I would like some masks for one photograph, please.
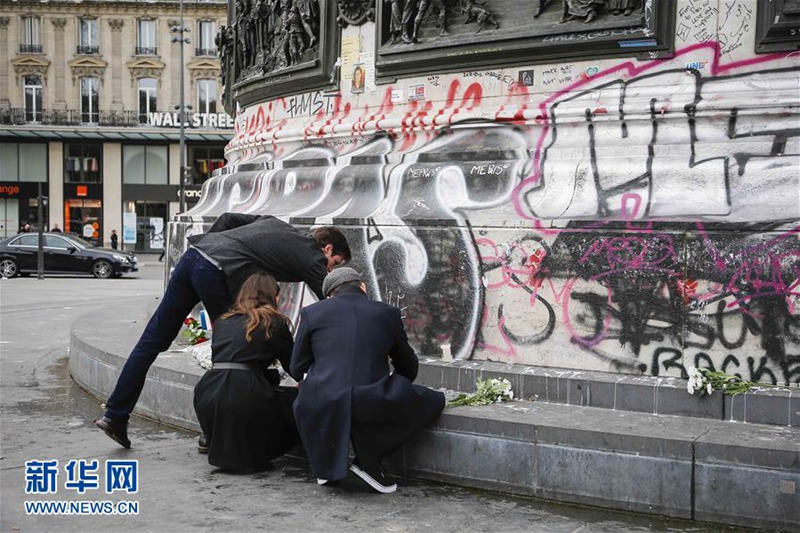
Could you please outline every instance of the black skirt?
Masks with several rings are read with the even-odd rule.
[[[297,389],[293,387],[274,387],[260,370],[211,370],[205,374],[195,387],[194,405],[202,430],[208,438],[209,448],[208,460],[211,465],[228,470],[235,470],[265,467],[272,460],[284,454],[298,444],[299,439],[292,412],[292,404],[297,395]]]

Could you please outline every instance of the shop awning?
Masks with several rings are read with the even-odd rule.
[[[43,129],[32,128],[28,125],[24,127],[0,127],[0,139],[48,140],[46,141],[59,140],[71,141],[80,140],[105,141],[122,142],[126,141],[141,142],[179,142],[180,136],[178,131],[134,130],[76,128]],[[222,131],[198,131],[189,129],[185,132],[185,142],[205,142],[226,143],[231,140],[233,133]]]

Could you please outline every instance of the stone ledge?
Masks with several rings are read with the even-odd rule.
[[[488,361],[443,361],[437,358],[422,358],[418,382],[431,387],[474,392],[476,379],[505,378],[511,382],[516,396],[522,399],[581,406],[666,415],[673,415],[795,427],[800,426],[800,389],[795,387],[774,389],[761,388],[733,397],[716,392],[710,396],[697,397],[686,393],[686,380],[672,377],[635,376],[556,368],[535,367]]]
[[[647,380],[599,374],[597,381],[589,380],[591,373],[520,367],[488,362],[446,362],[427,360],[421,370],[421,380],[431,386],[435,376],[463,391],[472,389],[475,377],[508,377],[529,398],[540,385],[549,400],[565,399],[565,403],[517,401],[496,406],[447,408],[435,426],[426,431],[392,457],[388,466],[400,474],[503,492],[639,512],[742,525],[800,531],[800,428],[742,423],[734,421],[639,412],[614,409],[575,405],[576,398],[592,399],[584,391],[598,383],[631,383],[616,389],[617,402],[630,403],[619,396],[648,388]],[[146,299],[83,315],[73,323],[70,348],[70,372],[81,387],[102,399],[108,395],[129,352],[144,327],[148,303]],[[199,430],[193,408],[193,386],[204,371],[183,352],[161,354],[150,371],[136,413],[186,429]],[[650,387],[656,407],[666,384],[678,388],[669,377]]]

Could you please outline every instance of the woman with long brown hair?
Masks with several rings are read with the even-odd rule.
[[[242,285],[233,306],[214,323],[212,346],[212,367],[195,386],[194,405],[198,419],[208,444],[208,460],[210,464],[227,470],[258,469],[266,467],[270,461],[288,451],[299,442],[291,407],[297,392],[296,388],[278,387],[279,381],[277,371],[267,368],[277,359],[288,373],[293,344],[289,319],[278,311],[279,288],[275,279],[267,273],[257,273],[250,276]]]

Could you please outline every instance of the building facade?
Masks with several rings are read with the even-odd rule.
[[[187,208],[199,200],[201,186],[215,168],[224,166],[224,147],[231,137],[233,122],[221,107],[219,69],[215,36],[227,17],[225,0],[189,1],[57,1],[43,2],[22,0],[0,4],[0,238],[15,234],[23,224],[56,226],[99,244],[107,244],[114,229],[126,250],[163,251],[166,220],[180,211],[181,188]],[[185,106],[185,171],[181,170],[180,143],[181,105]],[[47,198],[42,222],[38,219],[38,194]]]

